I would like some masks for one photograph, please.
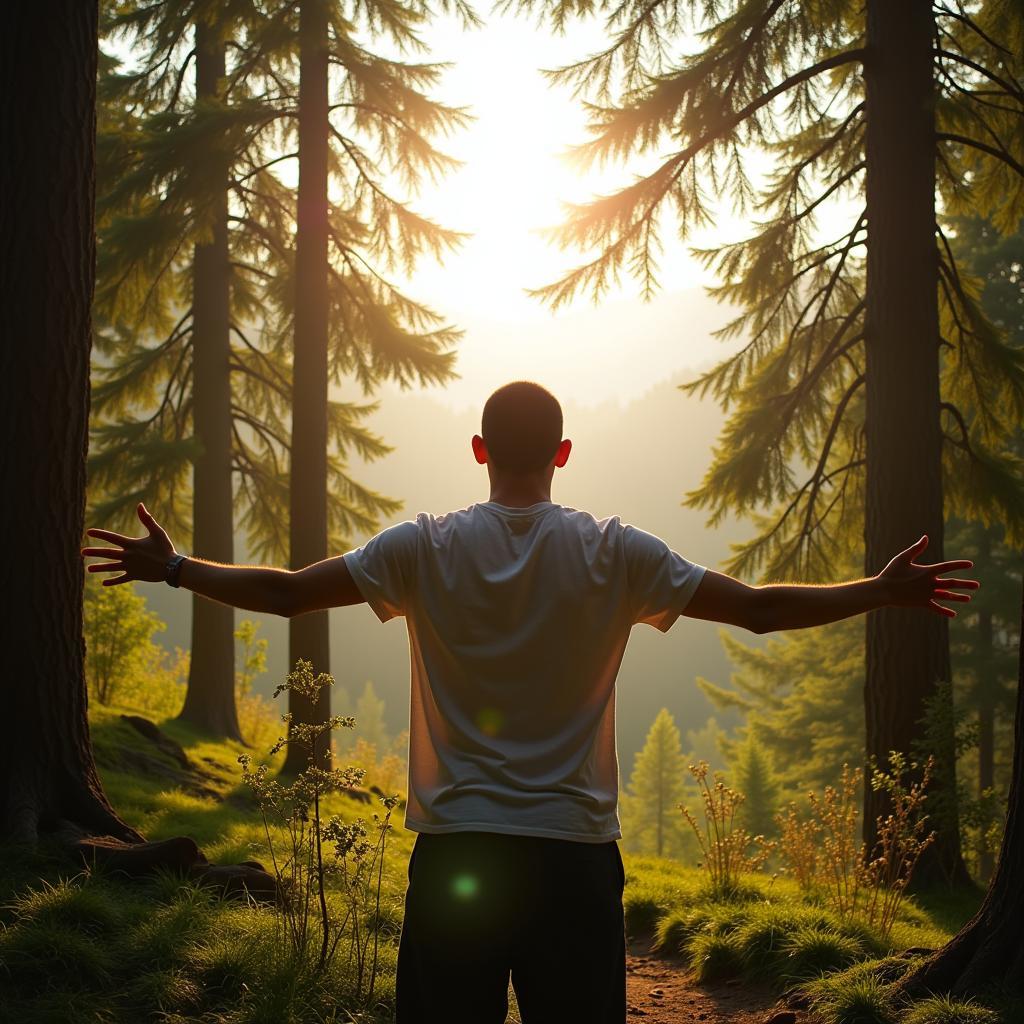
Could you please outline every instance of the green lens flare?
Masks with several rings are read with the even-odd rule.
[[[498,734],[503,724],[503,716],[499,710],[492,708],[483,708],[476,714],[476,723],[479,729],[485,734],[489,736],[494,736]]]
[[[466,874],[455,877],[452,884],[452,889],[455,895],[461,899],[470,899],[476,895],[479,887],[477,878],[471,875]]]

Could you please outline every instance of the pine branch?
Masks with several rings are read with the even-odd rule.
[[[957,134],[945,132],[940,132],[935,134],[938,140],[954,142],[984,152],[1001,161],[1014,170],[1017,175],[1024,177],[1024,165],[1019,162],[1001,146],[991,146],[976,139]]]

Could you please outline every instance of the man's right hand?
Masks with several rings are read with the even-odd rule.
[[[163,582],[166,577],[166,565],[175,550],[167,534],[140,501],[137,510],[139,518],[147,530],[147,537],[131,538],[117,533],[92,527],[86,531],[88,535],[118,544],[121,549],[87,547],[81,549],[81,554],[115,559],[104,563],[89,564],[87,568],[89,572],[104,571],[108,572],[123,571],[122,576],[103,578],[102,585],[114,585],[134,581]]]
[[[924,551],[928,543],[928,535],[923,535],[918,542],[896,555],[876,577],[883,585],[887,604],[900,606],[929,608],[936,613],[952,618],[956,616],[956,611],[943,605],[938,601],[969,602],[971,594],[955,592],[961,590],[975,590],[981,585],[978,580],[951,578],[938,578],[938,574],[974,566],[971,560],[954,560],[928,565],[915,563],[913,559]]]

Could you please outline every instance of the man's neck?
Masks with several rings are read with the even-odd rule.
[[[511,508],[526,508],[538,503],[550,501],[550,488],[546,488],[534,482],[502,481],[494,481],[491,487],[489,501]]]

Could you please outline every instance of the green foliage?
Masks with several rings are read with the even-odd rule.
[[[863,758],[864,710],[863,622],[853,618],[808,630],[796,630],[768,639],[762,646],[749,645],[720,630],[719,637],[735,669],[728,688],[699,678],[698,685],[718,708],[739,707],[745,714],[745,727],[769,753],[777,770],[780,787],[792,795],[810,788],[819,790],[833,781],[836,764],[860,762]]]
[[[637,754],[628,789],[620,796],[620,808],[627,847],[631,852],[650,853],[660,856],[686,857],[694,852],[693,843],[688,841],[684,823],[680,821],[678,805],[686,796],[686,762],[682,751],[680,733],[669,710],[662,708],[654,719],[642,750]]]
[[[739,823],[752,835],[762,835],[770,838],[776,831],[775,816],[779,810],[780,789],[771,754],[759,741],[754,733],[748,731],[746,738],[737,748],[731,771],[738,791],[743,793],[745,799],[739,808],[738,817]]]
[[[266,638],[255,638],[259,628],[259,623],[249,619],[244,619],[238,625],[234,633],[235,638],[242,646],[240,662],[242,667],[236,671],[236,696],[244,696],[251,692],[254,680],[266,670],[266,653],[268,642]]]
[[[217,205],[228,203],[232,464],[238,480],[234,501],[252,558],[288,563],[291,359],[295,296],[294,255],[296,195],[276,172],[297,157],[298,8],[287,4],[153,5],[121,0],[104,9],[104,40],[131,47],[125,64],[104,53],[99,88],[97,337],[89,482],[91,519],[126,529],[141,495],[186,549],[191,543],[190,474],[199,452],[193,421],[194,247],[209,244]],[[408,276],[423,253],[439,256],[462,238],[413,210],[405,195],[456,164],[434,141],[468,122],[466,111],[430,99],[444,66],[383,55],[390,45],[407,55],[425,48],[418,31],[435,10],[418,0],[387,2],[326,9],[330,72],[329,175],[329,375],[334,382],[353,377],[367,396],[387,379],[404,386],[450,380],[458,332],[429,307],[405,294],[390,275],[397,270]],[[365,424],[376,403],[328,400],[328,548],[342,551],[401,504],[360,484],[347,470],[351,455],[376,460],[390,450]],[[201,29],[206,44],[224,55],[226,72],[212,92],[192,84],[191,63]],[[440,5],[472,25],[477,16],[460,0]]]
[[[900,1020],[900,1024],[1000,1024],[999,1015],[993,1010],[978,1004],[971,1000],[955,1000],[947,996],[935,996],[914,1005]]]
[[[86,648],[85,671],[87,686],[92,697],[102,705],[116,703],[131,706],[136,713],[157,717],[178,714],[184,698],[184,684],[188,674],[189,654],[178,647],[173,655],[152,639],[154,634],[165,629],[166,625],[147,605],[146,599],[136,593],[132,583],[104,587],[99,575],[87,574],[83,602],[83,630]]]
[[[743,339],[737,352],[683,387],[690,393],[712,394],[730,414],[701,485],[686,496],[689,505],[707,510],[711,526],[734,514],[752,519],[757,535],[735,547],[727,571],[766,578],[825,578],[862,536],[865,475],[865,369],[866,251],[873,243],[864,200],[868,111],[864,83],[865,10],[842,0],[821,4],[743,1],[685,4],[566,0],[503,0],[502,9],[536,10],[559,31],[575,16],[605,18],[608,45],[547,75],[586,104],[590,138],[575,149],[581,165],[636,162],[640,173],[617,191],[568,208],[567,220],[550,233],[559,244],[586,252],[588,260],[534,294],[556,309],[582,292],[599,301],[624,273],[638,280],[645,298],[658,289],[660,241],[666,227],[685,238],[716,219],[715,199],[754,221],[749,237],[695,252],[720,283],[710,292],[740,312],[719,334],[725,340]],[[947,214],[985,213],[1002,234],[1014,231],[1024,211],[1024,166],[1017,142],[1024,101],[1021,15],[1008,4],[933,8],[939,47],[935,56],[937,193]],[[1024,361],[989,319],[940,225],[935,225],[943,340],[942,395],[943,476],[950,508],[1003,521],[1018,543],[1024,536],[1024,477],[1004,438],[1024,416]],[[755,181],[750,159],[757,148],[770,154],[772,168]],[[831,207],[844,222],[842,230],[821,231],[818,216]]]

